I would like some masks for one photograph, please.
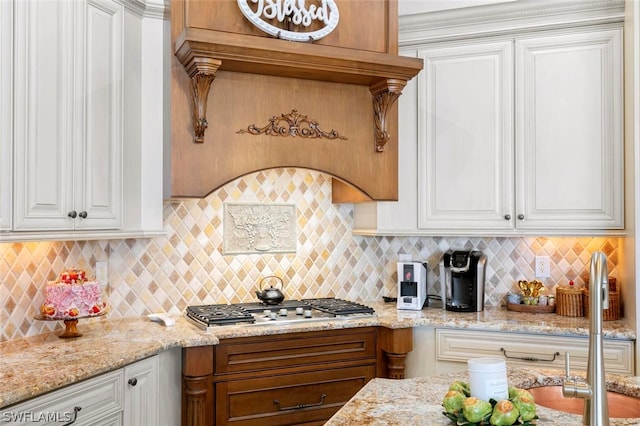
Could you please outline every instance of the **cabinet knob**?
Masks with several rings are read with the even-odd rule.
[[[137,378],[133,377],[135,378],[132,378],[128,380],[128,384],[132,386],[136,386],[137,384]]]
[[[509,214],[505,214],[504,217],[505,220],[511,220],[511,215]]]
[[[79,217],[82,218],[87,218],[87,212],[85,211],[83,211],[79,213]]]
[[[519,214],[518,217],[519,220],[524,220],[525,217],[524,214]]]
[[[77,216],[77,212],[74,210],[73,210],[68,213],[68,217],[72,218],[76,218]]]

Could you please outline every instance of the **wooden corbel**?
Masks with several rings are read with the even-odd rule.
[[[206,115],[208,94],[212,83],[216,76],[216,72],[222,63],[222,61],[216,59],[203,57],[194,57],[185,68],[191,79],[191,86],[192,112],[194,132],[194,143],[203,143],[205,131],[208,125]]]
[[[383,152],[386,144],[391,137],[387,131],[387,115],[389,110],[394,104],[402,93],[402,89],[406,86],[407,81],[396,79],[387,79],[370,86],[370,91],[373,97],[374,119],[375,131],[375,148],[376,152]]]

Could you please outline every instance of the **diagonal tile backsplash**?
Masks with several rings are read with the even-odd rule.
[[[520,279],[532,279],[535,255],[550,255],[552,277],[543,281],[548,286],[574,279],[579,286],[584,283],[591,251],[603,250],[608,256],[610,275],[617,276],[621,241],[617,238],[478,238],[424,237],[364,237],[352,235],[353,206],[349,204],[331,204],[331,177],[318,172],[299,169],[273,169],[255,173],[236,180],[203,199],[164,203],[165,238],[0,244],[0,341],[38,334],[44,331],[62,328],[61,321],[41,321],[32,319],[38,312],[46,280],[52,280],[65,268],[76,265],[93,277],[95,261],[109,261],[109,281],[105,291],[111,310],[109,316],[126,317],[164,311],[179,314],[190,304],[227,303],[256,301],[255,291],[261,278],[268,275],[281,275],[285,284],[284,292],[289,299],[332,296],[360,301],[378,300],[384,295],[396,295],[396,263],[399,254],[410,254],[414,260],[429,261],[428,292],[438,294],[440,287],[438,265],[442,253],[450,249],[482,250],[488,258],[485,302],[489,305],[500,304],[506,292],[516,289],[515,283]],[[223,208],[225,202],[295,204],[297,213],[297,253],[225,255],[223,251]]]

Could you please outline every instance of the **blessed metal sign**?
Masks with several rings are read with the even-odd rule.
[[[324,37],[330,33],[338,26],[339,14],[337,6],[334,0],[316,0],[307,5],[306,0],[237,0],[238,6],[246,18],[257,27],[270,35],[283,39],[293,41],[313,41]],[[308,27],[315,22],[321,22],[324,27],[311,31],[290,31],[285,27],[290,23],[296,26]],[[282,27],[272,25],[273,19],[280,23]]]

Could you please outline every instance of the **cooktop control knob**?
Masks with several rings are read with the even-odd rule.
[[[302,307],[297,307],[296,310],[296,315],[303,315],[304,311],[304,308]]]
[[[304,317],[307,318],[311,318],[312,316],[312,311],[310,310],[304,310]]]
[[[288,314],[288,310],[285,308],[283,308],[279,310],[279,315],[282,316],[287,316]]]

